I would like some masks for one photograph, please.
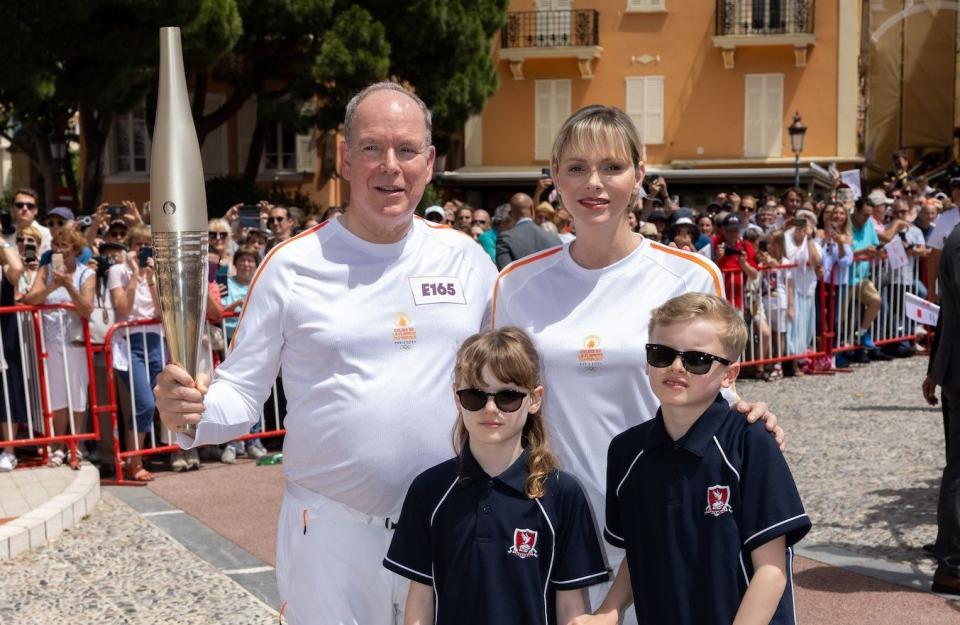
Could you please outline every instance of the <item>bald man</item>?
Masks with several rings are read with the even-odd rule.
[[[513,227],[498,234],[496,246],[496,264],[501,270],[511,263],[522,258],[551,247],[561,245],[561,241],[556,235],[549,233],[534,223],[533,218],[533,199],[525,193],[516,193],[510,199],[511,215],[515,223]]]

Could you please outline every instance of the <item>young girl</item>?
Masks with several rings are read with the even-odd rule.
[[[563,624],[588,609],[584,588],[609,579],[587,500],[576,481],[557,469],[557,461],[548,446],[541,406],[543,391],[540,378],[540,359],[529,337],[516,327],[506,327],[468,337],[458,352],[453,389],[459,413],[453,437],[457,456],[420,474],[410,486],[384,566],[411,581],[406,601],[405,625],[449,624]]]
[[[768,251],[762,254],[762,264],[766,269],[762,274],[765,279],[765,295],[764,300],[766,316],[769,320],[772,336],[770,353],[772,357],[781,357],[787,355],[787,338],[788,326],[792,322],[794,313],[793,307],[794,289],[791,270],[779,267],[785,263],[785,250],[784,231],[776,230],[768,238]],[[776,362],[773,366],[774,378],[782,377],[782,365]]]

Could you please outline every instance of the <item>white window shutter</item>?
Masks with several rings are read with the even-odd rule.
[[[627,10],[641,11],[660,10],[664,9],[664,0],[627,0]]]
[[[664,140],[664,78],[660,76],[650,76],[645,78],[644,115],[644,130],[643,139],[645,144],[662,144]]]
[[[227,124],[222,124],[206,136],[201,152],[203,172],[206,177],[222,176],[228,174],[227,157]],[[204,114],[209,114],[219,108],[225,102],[225,96],[221,94],[208,94],[205,99]]]
[[[765,156],[778,157],[782,155],[783,145],[783,74],[767,74],[765,78],[764,98],[765,102],[764,111],[764,136],[766,152]]]
[[[553,114],[553,124],[549,134],[548,158],[551,155],[553,144],[561,126],[571,114],[571,80],[555,80],[554,85]]]
[[[626,84],[625,111],[632,120],[641,139],[641,141],[646,142],[644,116],[645,79],[642,77],[627,77]]]
[[[548,160],[551,148],[553,82],[537,80],[535,84],[535,160]]]
[[[296,135],[296,169],[298,173],[314,173],[316,165],[317,145],[314,134],[312,131],[308,134]]]
[[[257,119],[257,106],[255,98],[251,97],[242,105],[237,114],[237,172],[242,173],[245,167]]]
[[[764,75],[745,75],[744,133],[744,157],[756,157],[765,156],[764,143],[764,82]]]

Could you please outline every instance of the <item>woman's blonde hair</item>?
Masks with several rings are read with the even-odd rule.
[[[79,256],[82,252],[86,245],[86,239],[83,234],[73,228],[65,227],[58,231],[52,238],[52,244],[66,244],[71,247],[75,255]]]
[[[41,234],[38,229],[33,226],[34,225],[30,225],[23,228],[18,228],[17,235],[24,238],[31,237],[35,243],[39,246],[41,242],[42,238]]]
[[[151,237],[151,231],[149,226],[144,224],[136,224],[130,227],[126,238],[126,244],[128,248],[132,248],[134,246],[134,242],[144,237]]]
[[[779,262],[782,261],[786,254],[785,231],[781,229],[777,229],[770,233],[768,237],[768,247],[770,243],[775,243],[779,254],[775,254],[768,248],[768,253]]]
[[[228,235],[232,234],[230,224],[225,219],[221,218],[213,218],[208,221],[208,229],[215,227],[221,228],[228,233]]]
[[[476,334],[465,340],[458,351],[454,373],[456,385],[471,387],[483,387],[483,367],[488,366],[495,377],[501,381],[514,384],[531,392],[541,384],[540,357],[530,338],[519,328],[509,326]],[[538,412],[529,412],[521,434],[522,443],[529,453],[527,461],[528,475],[525,485],[525,493],[532,499],[542,498],[545,493],[545,483],[550,474],[558,469],[559,463],[549,447],[541,408]],[[459,457],[469,438],[462,414],[457,417],[453,440],[456,453]]]
[[[619,108],[599,105],[591,105],[578,110],[563,123],[554,142],[550,159],[554,165],[558,165],[565,151],[571,147],[578,152],[585,152],[598,147],[616,147],[621,155],[629,160],[636,168],[643,159],[643,145],[632,119]]]

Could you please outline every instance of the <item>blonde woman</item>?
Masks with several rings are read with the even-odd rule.
[[[502,271],[494,291],[493,326],[517,325],[531,336],[543,358],[546,412],[551,416],[551,440],[563,466],[581,481],[598,518],[603,516],[607,448],[614,435],[654,417],[659,404],[643,368],[651,310],[684,291],[723,295],[723,282],[718,268],[708,258],[651,241],[630,231],[626,214],[636,202],[644,176],[643,149],[632,120],[617,107],[589,106],[575,113],[561,126],[551,156],[551,174],[564,208],[572,215],[577,231],[576,240],[514,262]],[[739,402],[736,408],[754,420],[766,414],[766,405]],[[624,551],[608,546],[607,553],[611,566],[618,566]],[[603,585],[591,588],[593,605],[599,605]],[[766,426],[773,431],[776,419],[767,414]]]
[[[89,318],[94,302],[95,272],[76,260],[86,245],[85,237],[74,229],[63,228],[53,237],[52,248],[53,254],[51,264],[40,267],[37,278],[27,294],[23,298],[23,303],[30,305],[51,304],[73,304],[73,311],[62,309],[47,310],[42,313],[44,347],[48,355],[45,368],[48,390],[49,408],[53,413],[53,431],[47,435],[62,435],[79,431],[86,412],[89,376],[84,345],[76,343],[83,338],[81,320]],[[66,460],[65,447],[61,444],[55,444],[49,459],[51,466],[61,466]],[[80,457],[74,457],[71,464],[76,465]]]

